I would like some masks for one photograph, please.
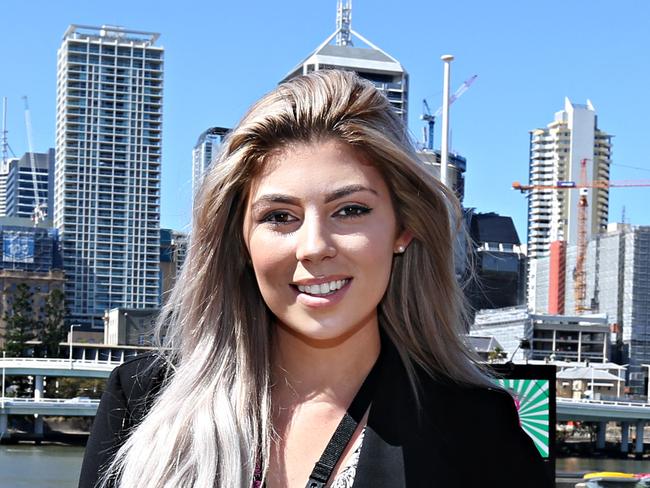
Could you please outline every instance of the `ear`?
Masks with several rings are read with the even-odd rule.
[[[410,243],[412,241],[413,237],[412,233],[408,230],[403,230],[396,239],[393,248],[395,253],[400,254],[404,252]]]

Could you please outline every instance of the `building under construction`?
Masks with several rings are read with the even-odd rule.
[[[587,245],[585,257],[585,304],[587,311],[606,314],[616,345],[613,351],[614,359],[622,364],[629,363],[628,385],[637,393],[644,393],[648,374],[641,365],[650,363],[650,226],[635,227],[625,224],[609,224],[606,233],[596,235]],[[577,246],[567,246],[559,242],[548,257],[537,259],[535,274],[535,295],[528,303],[535,313],[572,313],[576,309],[574,280],[577,258]]]
[[[29,286],[34,320],[43,320],[45,316],[45,304],[49,293],[55,289],[61,290],[64,285],[64,277],[58,233],[57,229],[49,227],[48,222],[41,222],[35,225],[28,218],[2,217],[0,222],[0,346],[2,346],[6,317],[12,314],[14,297],[18,286],[22,284]]]

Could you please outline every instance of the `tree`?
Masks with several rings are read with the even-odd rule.
[[[501,347],[497,346],[493,349],[493,350],[488,353],[488,360],[489,362],[493,362],[498,361],[506,357],[506,353],[505,352]]]
[[[47,357],[54,358],[59,356],[60,343],[65,337],[66,332],[64,327],[66,314],[64,293],[59,289],[53,289],[47,296],[45,303],[44,312],[45,317],[43,321],[42,326],[38,332],[38,338],[41,342]]]
[[[48,377],[46,392],[47,397],[56,398],[65,398],[69,399],[81,396],[97,399],[101,398],[101,396],[106,386],[107,380],[103,379],[79,378],[71,378],[59,377],[61,378]]]
[[[16,286],[15,292],[11,296],[11,302],[4,316],[5,326],[5,333],[3,334],[4,344],[4,350],[9,357],[19,357],[24,355],[28,347],[27,342],[35,339],[36,322],[34,318],[32,299],[33,295],[28,284],[21,283]]]

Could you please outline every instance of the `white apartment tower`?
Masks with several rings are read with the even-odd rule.
[[[58,57],[54,224],[60,231],[66,283],[66,299],[72,320],[87,326],[102,329],[104,312],[115,307],[138,308],[158,307],[159,296],[160,198],[163,73],[163,48],[155,45],[159,34],[108,26],[99,27],[71,25],[64,34]]]
[[[230,129],[219,127],[213,127],[204,131],[199,137],[192,151],[192,193],[193,201],[201,184],[205,173],[212,163],[219,150],[224,139]]]
[[[298,65],[289,72],[282,81],[307,73],[324,69],[338,69],[354,71],[361,77],[370,81],[387,96],[391,104],[402,117],[406,125],[408,116],[408,74],[398,60],[387,53],[356,32],[351,27],[352,9],[350,0],[338,0],[336,30],[320,46]],[[353,36],[367,46],[361,47],[354,46]]]
[[[581,160],[586,159],[586,182],[597,180],[609,181],[609,170],[611,159],[611,136],[598,129],[596,111],[589,100],[586,105],[574,104],[566,97],[564,110],[555,113],[555,120],[545,128],[530,131],[530,152],[529,185],[556,185],[560,182],[573,182],[579,185],[581,178]],[[557,240],[565,241],[570,245],[576,244],[578,237],[578,202],[581,190],[536,189],[531,191],[528,204],[528,256],[531,260],[548,255],[550,243]],[[609,191],[605,189],[588,189],[587,240],[607,228]]]

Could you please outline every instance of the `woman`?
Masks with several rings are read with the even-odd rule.
[[[135,359],[114,371],[99,410],[85,457],[80,486],[92,487],[99,476],[102,486],[147,487],[348,487],[482,486],[546,486],[542,464],[529,438],[520,430],[512,398],[492,387],[461,340],[463,300],[454,275],[452,241],[460,213],[454,196],[420,167],[402,122],[381,93],[352,73],[325,70],[289,81],[261,99],[229,135],[198,196],[190,250],[183,271],[160,320],[170,352]]]

